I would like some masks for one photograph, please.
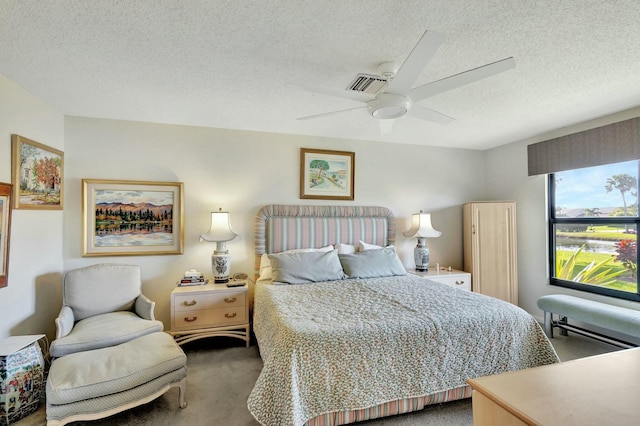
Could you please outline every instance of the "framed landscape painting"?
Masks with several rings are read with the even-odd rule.
[[[11,223],[11,203],[12,185],[4,183],[0,183],[0,287],[6,287],[8,283],[9,248]]]
[[[300,199],[349,200],[354,200],[355,153],[351,152],[323,150],[302,148],[300,163]]]
[[[64,171],[64,156],[63,152],[15,134],[12,137],[12,173],[13,195],[13,208],[21,209],[62,210],[63,206],[64,185],[63,181]]]
[[[83,257],[98,256],[153,255],[183,254],[183,182],[160,182],[82,179],[83,215]]]

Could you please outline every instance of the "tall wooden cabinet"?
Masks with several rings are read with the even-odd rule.
[[[515,201],[500,201],[498,202],[470,202],[463,205],[464,270],[471,273],[472,291],[504,300],[517,305],[518,301],[517,266],[516,220]]]

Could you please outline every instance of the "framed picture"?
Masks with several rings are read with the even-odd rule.
[[[161,182],[82,179],[83,217],[83,257],[98,256],[154,255],[183,254],[183,182]]]
[[[12,190],[12,184],[0,183],[0,288],[8,286],[9,249],[11,222],[11,210],[12,206],[11,202]]]
[[[349,200],[354,200],[355,153],[351,152],[310,149],[302,148],[300,163],[300,199]]]
[[[21,209],[63,210],[63,204],[64,186],[63,182],[64,170],[64,156],[63,152],[18,135],[12,135],[12,173],[13,195],[13,208]]]

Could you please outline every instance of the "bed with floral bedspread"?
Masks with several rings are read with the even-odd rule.
[[[370,408],[387,403],[465,387],[467,379],[559,362],[556,353],[535,318],[517,306],[479,294],[453,288],[411,275],[364,279],[350,279],[295,285],[256,284],[254,303],[254,329],[263,362],[263,369],[248,400],[249,410],[262,425],[302,425],[323,414]]]

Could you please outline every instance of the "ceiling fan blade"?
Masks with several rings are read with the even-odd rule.
[[[375,97],[367,93],[356,92],[344,90],[334,90],[317,87],[304,86],[291,83],[286,83],[285,87],[301,91],[307,92],[313,96],[318,95],[322,95],[337,98],[347,99],[360,102],[367,102]]]
[[[414,117],[424,120],[434,122],[440,124],[448,124],[454,120],[454,118],[449,116],[419,105],[414,104],[408,112],[408,114]]]
[[[414,103],[434,95],[486,78],[516,67],[514,57],[510,57],[499,61],[476,68],[417,87],[411,90],[409,94]]]
[[[408,93],[428,63],[445,39],[445,35],[432,31],[426,31],[411,52],[393,78],[385,91],[402,94]]]
[[[348,112],[367,108],[367,106],[360,106],[358,107],[340,110],[329,112],[318,114],[307,116],[297,118],[297,120],[308,120],[325,117],[329,116],[336,115]]]

